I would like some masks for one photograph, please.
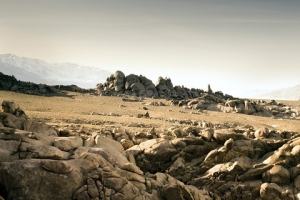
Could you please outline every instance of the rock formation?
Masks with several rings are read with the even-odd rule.
[[[207,91],[209,94],[213,93],[212,88],[211,90],[210,84],[208,84],[208,88]]]
[[[289,106],[285,105],[281,103],[278,103],[274,100],[268,102],[259,100],[255,101],[253,100],[233,98],[233,97],[227,99],[223,96],[216,93],[210,94],[205,93],[197,98],[192,99],[176,100],[171,100],[170,103],[171,105],[183,107],[187,109],[194,110],[207,110],[218,111],[228,113],[238,113],[258,116],[280,118],[299,118],[299,112],[297,108],[293,108]]]
[[[7,90],[29,94],[49,96],[54,95],[63,96],[67,95],[63,91],[67,91],[85,93],[108,96],[126,95],[143,98],[159,98],[170,99],[170,104],[183,107],[187,109],[196,110],[208,110],[239,113],[251,115],[279,118],[300,118],[299,109],[290,107],[281,103],[278,103],[274,100],[268,102],[260,100],[256,101],[236,98],[227,94],[223,94],[221,91],[213,92],[209,84],[206,93],[204,90],[192,88],[190,89],[183,86],[173,86],[171,79],[159,77],[156,85],[150,80],[144,76],[131,74],[127,76],[121,71],[118,71],[106,79],[108,80],[104,83],[97,84],[96,89],[86,89],[80,88],[75,85],[65,86],[50,86],[43,84],[36,84],[28,82],[18,81],[12,76],[3,75],[0,71],[0,90]]]
[[[0,198],[9,199],[118,199],[126,200],[130,199],[167,199],[214,200],[218,199],[231,200],[243,199],[254,200],[284,199],[289,200],[297,199],[300,195],[300,134],[269,129],[265,127],[255,130],[246,126],[231,124],[213,124],[209,122],[199,121],[177,123],[167,129],[150,128],[135,132],[119,128],[111,128],[87,134],[73,134],[60,132],[49,126],[29,119],[25,112],[11,101],[2,101],[3,112],[0,112]],[[227,102],[227,106],[238,106],[240,102]],[[190,106],[198,106],[199,102],[185,102]],[[207,96],[207,101],[212,101],[213,97]]]
[[[211,199],[207,191],[198,189],[192,186],[188,186],[164,172],[159,172],[152,174],[143,172],[135,163],[135,159],[131,151],[125,151],[124,147],[132,147],[133,143],[129,140],[127,133],[121,130],[115,130],[111,132],[113,137],[103,134],[92,134],[92,136],[85,140],[78,136],[59,137],[56,130],[46,125],[28,119],[22,116],[13,115],[14,104],[11,102],[3,101],[4,109],[0,116],[2,125],[0,135],[0,195],[5,199],[116,199]],[[9,127],[5,122],[10,121]],[[10,105],[8,110],[6,105]],[[128,146],[129,141],[132,145]],[[13,121],[7,119],[13,118]],[[127,142],[123,142],[126,138]]]
[[[225,112],[232,112],[259,116],[281,118],[295,118],[300,116],[298,110],[276,102],[275,100],[268,102],[260,100],[256,101],[252,100],[235,98],[232,95],[224,94],[221,91],[213,92],[209,83],[206,93],[204,90],[194,88],[190,89],[183,86],[173,86],[171,79],[167,78],[159,77],[155,86],[152,81],[141,75],[139,76],[132,74],[125,76],[123,72],[117,71],[116,73],[110,76],[104,84],[98,84],[96,90],[97,94],[105,96],[128,95],[145,98],[158,98],[171,99],[170,104],[194,110],[209,110]]]
[[[135,96],[140,97],[166,98],[178,99],[199,97],[204,91],[199,89],[193,89],[191,90],[187,88],[179,86],[174,87],[170,78],[165,78],[159,77],[156,85],[149,79],[144,76],[131,74],[126,77],[123,72],[117,71],[115,74],[110,76],[104,84],[101,83],[96,86],[97,93],[100,95],[109,96],[114,95],[118,95],[122,94]]]

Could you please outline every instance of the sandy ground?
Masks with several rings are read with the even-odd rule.
[[[73,93],[68,92],[69,97],[48,97],[22,94],[13,92],[0,91],[0,101],[7,100],[13,101],[23,109],[30,118],[49,124],[58,128],[73,126],[82,126],[91,127],[94,129],[100,129],[107,126],[122,127],[135,127],[147,129],[152,127],[161,128],[167,128],[174,125],[169,119],[200,121],[205,121],[215,123],[234,123],[240,125],[251,125],[256,129],[262,127],[267,127],[271,129],[278,129],[284,131],[300,132],[300,121],[293,119],[276,119],[265,117],[260,117],[242,114],[232,113],[225,113],[213,111],[208,111],[198,112],[190,110],[185,110],[184,108],[170,105],[169,101],[162,99],[146,99],[136,102],[128,102],[122,101],[121,97],[96,96],[88,94]],[[154,101],[163,102],[167,106],[148,106],[143,104]],[[300,105],[300,101],[279,101],[295,107]],[[137,114],[145,114],[146,110],[150,114],[150,118],[137,118]],[[91,115],[93,113],[100,115]],[[148,110],[143,109],[145,106]],[[108,116],[111,114],[116,116]]]

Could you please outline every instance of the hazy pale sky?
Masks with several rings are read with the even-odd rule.
[[[0,54],[11,53],[23,57],[39,58],[48,62],[69,62],[93,66],[112,71],[121,70],[127,75],[131,73],[144,75],[149,78],[155,83],[159,76],[170,77],[174,85],[206,89],[209,83],[214,91],[220,90],[226,93],[236,96],[248,96],[250,90],[263,89],[275,89],[294,86],[300,83],[300,0],[211,0],[207,1],[195,0],[56,0],[0,0]]]

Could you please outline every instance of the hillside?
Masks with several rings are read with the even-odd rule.
[[[77,64],[67,63],[61,63],[51,64],[46,62],[42,60],[17,56],[12,54],[2,54],[0,57],[0,71],[5,74],[9,75],[13,75],[19,80],[45,84],[52,85],[71,85],[73,84],[83,88],[94,88],[96,84],[100,82],[104,82],[106,78],[111,74],[111,72],[94,67],[88,66],[82,66]]]
[[[294,100],[299,100],[300,98],[300,84],[293,87],[285,88],[280,89],[267,92],[262,93],[255,95],[255,98],[270,99],[277,99]]]

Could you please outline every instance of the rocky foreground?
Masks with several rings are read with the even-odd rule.
[[[270,130],[264,127],[256,130],[250,125],[240,126],[233,124],[214,124],[202,121],[189,123],[176,123],[167,129],[146,129],[136,132],[120,128],[107,128],[88,133],[80,130],[57,130],[48,125],[29,119],[21,108],[16,107],[14,103],[4,100],[2,104],[3,110],[0,115],[0,199],[98,199],[109,199],[136,200],[140,199],[179,200],[208,200],[213,199],[236,200],[240,199],[255,200],[300,199],[300,134],[296,133],[277,130]]]

